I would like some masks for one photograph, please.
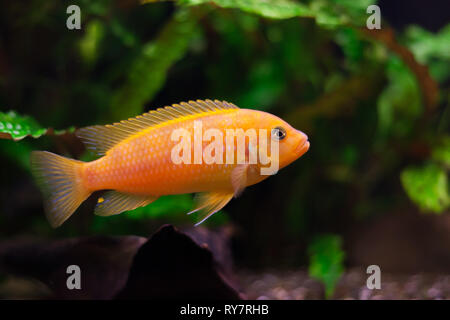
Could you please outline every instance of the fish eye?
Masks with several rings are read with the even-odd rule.
[[[280,127],[277,127],[273,128],[271,133],[273,138],[274,139],[279,141],[280,140],[284,139],[286,136],[286,130],[284,128]]]

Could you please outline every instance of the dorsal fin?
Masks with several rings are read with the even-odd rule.
[[[133,118],[109,125],[98,125],[82,128],[77,130],[76,134],[86,145],[90,149],[103,156],[107,151],[120,142],[129,137],[143,130],[165,122],[186,117],[224,110],[239,108],[233,104],[225,101],[213,100],[198,100],[196,101],[183,102],[148,112]]]

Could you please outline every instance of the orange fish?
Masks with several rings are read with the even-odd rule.
[[[281,169],[300,157],[310,148],[307,136],[276,116],[257,110],[241,109],[225,101],[197,100],[158,109],[112,125],[87,127],[78,130],[77,135],[89,147],[102,157],[89,163],[70,159],[44,151],[34,151],[31,156],[32,172],[44,195],[44,204],[47,217],[53,227],[60,226],[94,191],[107,190],[99,199],[94,213],[101,216],[113,215],[147,205],[164,195],[191,193],[198,193],[196,211],[200,212],[200,223],[222,208],[234,197],[240,194],[244,188],[266,179],[270,174],[262,174],[263,170],[274,163]],[[264,157],[264,149],[272,148],[270,156]],[[256,160],[249,155],[259,155]]]

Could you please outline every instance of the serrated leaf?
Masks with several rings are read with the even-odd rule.
[[[69,132],[73,132],[75,128],[70,128],[66,130],[56,130],[44,128],[39,125],[34,119],[28,116],[21,116],[12,110],[7,113],[0,112],[0,138],[5,139],[11,139],[17,141],[29,136],[34,138],[38,138],[43,135],[48,133],[57,134],[63,134]]]
[[[341,276],[344,271],[344,267],[343,263],[345,258],[345,253],[342,249],[342,240],[340,236],[331,234],[326,234],[318,237],[308,246],[308,252],[310,256],[309,269],[309,275],[323,283],[325,287],[325,295],[327,299],[331,297],[338,282]]]
[[[449,208],[450,202],[450,198],[448,192],[448,185],[446,173],[444,169],[434,164],[430,164],[423,167],[411,167],[404,170],[401,174],[401,182],[409,198],[423,211],[428,212],[440,213]]]
[[[28,116],[20,116],[12,110],[7,113],[0,113],[0,137],[7,139],[19,140],[29,135],[35,138],[37,138],[46,133],[47,129],[40,126],[35,120]]]

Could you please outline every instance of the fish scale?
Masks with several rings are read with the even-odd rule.
[[[230,113],[211,116],[196,117],[188,119],[181,123],[170,124],[150,130],[144,134],[135,137],[114,147],[102,158],[86,165],[84,176],[87,182],[85,187],[91,190],[112,189],[124,192],[157,195],[200,192],[209,190],[212,183],[216,189],[232,189],[231,182],[229,176],[233,168],[225,165],[187,164],[174,165],[171,160],[171,149],[179,142],[170,140],[170,135],[173,130],[183,127],[193,136],[193,121],[202,121],[205,130],[212,128],[219,129],[225,137],[225,130],[233,127],[225,126],[228,122],[223,120],[224,117],[234,117]],[[131,157],[131,155],[141,155],[138,157]],[[234,110],[238,112],[242,110]]]

